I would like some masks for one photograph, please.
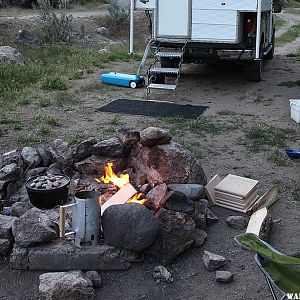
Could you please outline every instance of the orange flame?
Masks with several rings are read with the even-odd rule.
[[[148,200],[143,197],[146,197],[142,194],[144,193],[137,193],[137,194],[127,201],[127,203],[136,203],[143,204]]]
[[[110,182],[117,186],[118,188],[122,188],[124,186],[129,183],[129,175],[127,174],[122,174],[119,176],[117,176],[114,172],[112,168],[113,164],[112,162],[108,162],[105,166],[104,168],[105,172],[105,175],[100,178],[101,179],[95,178],[96,182],[101,183],[101,182],[106,183],[110,183]]]

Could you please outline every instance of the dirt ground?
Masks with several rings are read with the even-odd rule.
[[[277,249],[286,253],[300,252],[300,241],[298,231],[300,224],[300,201],[294,198],[293,193],[300,184],[299,167],[297,160],[278,165],[266,158],[274,148],[255,152],[249,151],[244,131],[254,125],[266,124],[280,130],[294,130],[292,137],[287,140],[287,148],[300,149],[300,126],[290,118],[289,99],[299,98],[300,88],[278,85],[283,82],[300,80],[300,66],[299,59],[278,54],[273,60],[265,63],[264,78],[260,83],[251,83],[246,81],[242,66],[225,63],[218,65],[186,65],[175,96],[169,93],[159,92],[150,94],[150,98],[162,101],[170,101],[180,104],[202,105],[209,106],[203,116],[213,124],[230,125],[232,129],[213,134],[202,132],[197,133],[183,130],[179,124],[173,124],[150,117],[119,115],[96,112],[97,108],[117,98],[145,99],[145,88],[133,90],[124,88],[101,86],[94,90],[80,91],[81,104],[64,110],[52,106],[43,108],[43,113],[54,115],[60,122],[61,126],[53,131],[52,138],[69,138],[76,135],[101,137],[113,135],[116,128],[129,126],[141,129],[151,125],[162,126],[171,129],[175,140],[188,146],[201,157],[201,162],[208,179],[217,174],[224,176],[231,173],[259,180],[261,194],[273,183],[278,184],[280,200],[271,208],[272,216],[275,221],[269,243]],[[147,299],[151,300],[162,299],[237,299],[272,299],[267,286],[253,259],[254,254],[236,246],[233,237],[242,231],[229,228],[225,222],[226,216],[239,214],[228,210],[216,207],[212,209],[219,218],[218,222],[208,228],[208,238],[204,246],[187,251],[168,267],[174,277],[174,282],[169,284],[155,282],[152,276],[153,268],[159,263],[150,259],[132,266],[128,271],[116,272],[100,272],[103,280],[103,287],[97,290],[97,299]],[[0,261],[0,299],[16,300],[38,299],[38,277],[42,272],[14,271],[9,268],[8,258]],[[232,271],[235,275],[235,280],[229,284],[220,284],[215,282],[215,273],[205,270],[202,261],[203,250],[208,250],[226,257],[228,262],[224,269]],[[139,63],[133,60],[131,63],[116,63],[87,76],[83,79],[72,81],[71,91],[77,92],[80,87],[87,86],[98,82],[98,74],[108,71],[118,71],[124,73],[134,73]],[[2,138],[0,147],[1,153],[19,145],[15,131],[8,129]],[[23,111],[24,118],[35,114],[37,108],[32,104]],[[284,146],[276,149],[284,155]]]

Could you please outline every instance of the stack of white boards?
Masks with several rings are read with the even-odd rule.
[[[215,186],[215,203],[216,205],[231,209],[237,211],[246,213],[253,204],[259,197],[257,194],[259,181],[252,179],[229,174]]]

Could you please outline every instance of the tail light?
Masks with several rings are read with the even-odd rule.
[[[246,29],[248,37],[253,36],[255,32],[255,19],[253,18],[248,18],[247,21],[246,25]]]

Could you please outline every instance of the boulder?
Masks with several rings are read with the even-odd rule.
[[[94,32],[100,35],[105,36],[109,35],[109,30],[105,27],[99,27],[95,29]]]
[[[11,215],[16,217],[20,217],[21,216],[25,213],[32,208],[33,208],[32,204],[29,202],[15,202],[11,207]]]
[[[19,30],[15,37],[16,42],[27,45],[36,45],[40,43],[40,42],[39,38],[29,31],[25,29],[20,29],[22,30]]]
[[[146,196],[147,200],[145,203],[145,206],[154,211],[160,210],[158,209],[164,207],[167,193],[167,185],[165,184],[160,184],[158,185],[148,192]]]
[[[127,162],[126,158],[114,158],[102,156],[93,155],[90,157],[86,158],[86,159],[76,163],[74,165],[75,170],[81,173],[81,174],[90,175],[101,175],[101,177],[104,173],[104,167],[107,163],[108,162],[112,162],[113,164],[113,169],[115,173],[117,173],[121,171],[125,168]]]
[[[217,269],[221,267],[226,264],[226,260],[225,257],[212,253],[208,251],[204,251],[203,260],[205,267],[207,270],[212,271]]]
[[[151,245],[157,236],[159,229],[159,223],[153,214],[143,205],[135,203],[130,204],[114,205],[107,208],[102,216],[102,225],[105,242],[110,245],[136,251],[142,251]]]
[[[58,163],[60,167],[62,170],[66,168],[72,167],[73,163],[73,153],[72,149],[68,143],[60,139],[56,139],[53,143],[52,151],[53,161]]]
[[[49,151],[46,147],[42,145],[38,145],[36,149],[37,151],[37,152],[41,158],[41,166],[44,167],[48,167],[51,163],[52,159],[52,155],[51,151]]]
[[[0,46],[0,62],[15,63],[19,64],[23,64],[24,62],[24,58],[20,52],[16,49],[12,47],[8,46]]]
[[[199,184],[168,184],[168,189],[171,191],[177,191],[185,194],[187,198],[194,201],[203,198],[205,198],[204,187],[203,185]]]
[[[163,265],[171,263],[176,257],[187,249],[190,248],[194,241],[195,224],[192,218],[188,215],[183,213],[171,211],[170,210],[160,209],[157,214],[160,224],[159,233],[157,238],[150,248],[146,252],[158,258]]]
[[[156,266],[153,271],[153,278],[157,280],[159,282],[166,282],[170,283],[173,282],[173,278],[171,273],[163,266]]]
[[[139,141],[140,139],[140,135],[139,131],[132,129],[124,128],[120,128],[122,129],[118,129],[117,132],[119,138],[125,145],[132,144],[133,144]]]
[[[165,206],[167,209],[185,213],[190,215],[194,213],[195,211],[195,202],[191,200],[188,199],[184,193],[175,191],[172,191],[167,193],[165,202]]]
[[[92,146],[94,145],[98,142],[97,141],[96,139],[91,137],[90,139],[85,140],[78,145],[75,151],[74,156],[75,161],[77,162],[91,156],[92,152],[91,154]]]
[[[17,218],[12,216],[8,216],[0,214],[0,238],[3,239],[11,239],[12,237],[12,227],[14,222]]]
[[[86,278],[81,271],[70,271],[68,272],[53,272],[41,274],[39,277],[40,282],[39,285],[39,293],[40,299],[45,300],[59,300],[63,299],[68,300],[89,300],[95,298],[92,281]]]
[[[234,274],[232,272],[228,271],[216,271],[216,280],[217,282],[228,283],[232,282],[234,278]]]
[[[196,247],[201,247],[204,243],[207,237],[207,233],[203,230],[196,228],[195,231],[194,237],[194,241],[193,246]]]
[[[7,152],[2,155],[0,159],[0,168],[13,163],[17,164],[17,166],[23,169],[24,167],[24,163],[23,159],[21,155],[21,151],[18,149],[14,149],[14,150]]]
[[[0,179],[1,181],[10,182],[15,182],[22,179],[22,170],[17,164],[13,163],[12,163],[8,165],[6,165],[0,169]]]
[[[16,244],[22,247],[28,247],[36,245],[41,244],[54,240],[58,237],[58,225],[52,221],[50,219],[45,212],[36,208],[32,208],[24,214],[13,223],[12,231],[15,239]]]
[[[248,224],[249,220],[249,217],[245,216],[230,216],[226,218],[226,223],[232,227],[232,228],[239,229],[241,230],[246,228]]]
[[[175,142],[170,142],[169,144],[157,145],[150,147],[146,147],[139,143],[134,145],[130,155],[129,164],[136,172],[140,171],[146,174],[149,182],[158,183],[198,183],[204,185],[206,184],[206,177],[200,164],[196,158],[191,152]]]
[[[100,288],[102,285],[102,281],[101,277],[97,271],[89,271],[85,272],[84,276],[91,281],[92,281],[94,289],[95,288]]]
[[[92,154],[101,156],[120,157],[125,157],[129,155],[131,149],[131,145],[126,145],[118,138],[110,138],[110,139],[102,141],[94,145],[93,145],[91,150]]]
[[[9,254],[12,246],[11,243],[10,239],[4,239],[0,238],[0,259],[1,257],[1,256],[5,256]]]

